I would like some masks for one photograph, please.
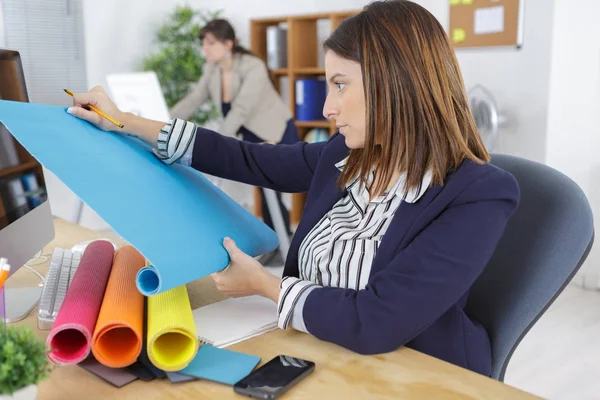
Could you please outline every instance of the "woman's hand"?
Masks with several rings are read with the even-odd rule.
[[[92,90],[86,93],[75,93],[73,97],[73,106],[68,109],[69,113],[81,119],[86,120],[102,130],[123,133],[122,129],[97,113],[86,108],[87,104],[95,106],[105,113],[118,121],[123,122],[124,114],[120,111],[109,97],[101,86],[95,86]]]
[[[275,302],[278,302],[281,279],[268,271],[254,258],[244,253],[238,248],[233,240],[225,237],[224,246],[230,257],[230,264],[223,271],[215,273],[211,275],[215,282],[218,290],[230,297],[243,297],[253,295],[260,295],[269,298]]]
[[[167,121],[157,121],[143,118],[131,113],[120,111],[106,93],[102,87],[96,86],[90,92],[74,94],[73,99],[73,106],[68,109],[69,113],[75,116],[91,123],[100,129],[108,131],[136,136],[145,141],[151,146],[155,147],[157,142],[158,134]],[[123,128],[119,127],[100,115],[93,111],[84,108],[90,104],[95,106],[105,113],[123,124]]]

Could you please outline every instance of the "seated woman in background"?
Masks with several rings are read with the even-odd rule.
[[[222,121],[218,131],[224,135],[255,143],[263,142],[292,144],[299,140],[297,129],[292,118],[291,112],[273,86],[265,63],[251,52],[238,44],[235,32],[231,24],[223,19],[216,19],[207,23],[200,31],[199,36],[206,61],[202,76],[192,90],[170,110],[171,118],[189,119],[208,99],[216,103]],[[278,203],[287,231],[291,234],[289,212],[281,200],[281,193],[277,192]],[[261,190],[263,220],[269,227],[274,228],[273,221],[266,203],[264,192]]]
[[[230,238],[223,241],[231,259],[228,268],[212,275],[219,290],[233,297],[260,294],[278,303],[279,327],[297,329],[365,355],[387,352],[406,346],[488,376],[491,370],[490,340],[484,327],[463,310],[472,285],[488,263],[519,200],[519,188],[513,176],[489,163],[489,157],[474,124],[459,67],[443,27],[425,8],[406,0],[372,2],[359,14],[346,20],[326,41],[326,73],[330,90],[324,108],[325,117],[336,120],[339,130],[328,142],[287,145],[260,145],[238,141],[199,127],[178,146],[187,146],[192,139],[191,166],[212,175],[287,192],[308,192],[304,213],[291,244],[282,280],[267,271],[258,261],[239,250]],[[80,107],[91,102],[120,117],[128,131],[154,145],[157,156],[169,164],[182,156],[175,145],[171,151],[157,145],[157,140],[179,140],[179,136],[160,133],[165,124],[121,113],[99,87],[90,92],[76,95],[71,112],[107,130],[114,126]]]

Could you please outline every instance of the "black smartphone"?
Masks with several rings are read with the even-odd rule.
[[[297,358],[283,355],[279,355],[251,373],[233,386],[235,392],[250,397],[262,399],[276,399],[315,369],[315,363]]]

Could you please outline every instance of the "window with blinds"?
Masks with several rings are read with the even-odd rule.
[[[78,92],[87,91],[87,85],[83,20],[82,0],[0,0],[0,16],[4,23],[4,41],[7,48],[18,50],[21,54],[30,102],[58,105],[71,105],[72,99],[64,93],[63,88]]]

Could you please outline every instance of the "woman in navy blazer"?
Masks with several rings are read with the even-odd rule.
[[[512,213],[518,205],[519,189],[513,176],[489,163],[489,157],[478,134],[470,112],[459,67],[442,26],[423,8],[406,0],[392,0],[369,4],[361,13],[345,21],[325,43],[327,80],[330,88],[324,110],[325,117],[336,119],[339,131],[325,143],[278,145],[246,143],[199,127],[188,142],[176,134],[162,133],[164,140],[176,140],[186,146],[192,167],[208,174],[284,192],[308,192],[303,217],[295,233],[287,257],[283,280],[273,275],[254,259],[240,251],[230,239],[223,240],[231,260],[229,267],[213,275],[218,289],[231,296],[263,295],[279,303],[280,327],[298,329],[362,354],[384,353],[406,346],[488,376],[491,370],[490,340],[484,327],[464,311],[470,288],[488,263]],[[99,87],[90,92],[76,95],[70,112],[106,130],[114,130],[110,124],[80,106],[92,103],[122,119],[127,133],[137,135],[156,147],[165,122],[145,120],[119,111]],[[170,164],[182,156],[177,146],[171,146],[157,155]]]

